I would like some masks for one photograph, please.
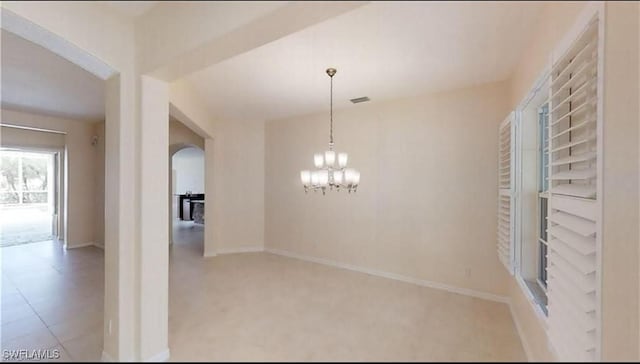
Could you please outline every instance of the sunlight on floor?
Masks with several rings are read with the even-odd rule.
[[[23,206],[4,206],[0,207],[0,247],[36,242],[46,241],[52,238],[52,217],[48,206]]]

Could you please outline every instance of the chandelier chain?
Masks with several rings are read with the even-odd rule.
[[[333,137],[333,110],[332,106],[333,102],[332,103],[333,97],[333,76],[330,76],[331,81],[330,82],[330,142],[329,147],[330,145],[330,150],[333,150],[333,146],[334,142]]]

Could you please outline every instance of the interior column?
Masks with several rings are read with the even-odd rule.
[[[140,143],[140,209],[139,224],[140,234],[139,269],[140,276],[139,295],[139,359],[145,361],[156,361],[169,359],[168,338],[168,252],[169,230],[162,227],[169,222],[169,211],[166,199],[169,192],[167,180],[169,175],[168,162],[169,152],[168,148],[169,128],[169,91],[167,83],[148,76],[142,76],[140,85],[140,118],[141,122]]]

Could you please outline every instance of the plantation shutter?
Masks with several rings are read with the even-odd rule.
[[[600,157],[598,153],[598,95],[598,20],[594,18],[565,54],[553,64],[551,76],[549,137],[550,145],[550,196],[548,215],[549,250],[548,261],[548,335],[561,361],[597,361],[599,306],[597,233],[600,207],[597,194],[598,170],[596,162]]]
[[[499,129],[498,184],[499,188],[498,209],[498,237],[497,246],[498,256],[500,260],[511,273],[513,272],[513,216],[514,180],[512,176],[514,169],[515,158],[513,158],[515,136],[514,129],[514,113],[511,113],[500,125]]]

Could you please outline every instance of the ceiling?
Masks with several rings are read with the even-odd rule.
[[[2,67],[1,92],[1,99],[2,107],[18,110],[27,111],[68,118],[92,121],[104,120],[104,81],[67,60],[44,48],[2,29],[1,36],[1,61]]]
[[[532,2],[373,2],[356,9],[217,64],[186,77],[206,102],[212,114],[220,118],[259,120],[272,120],[328,110],[329,77],[324,73],[327,66],[336,67],[338,72],[334,79],[334,104],[335,108],[354,107],[348,100],[367,95],[373,102],[453,89],[506,79],[514,68],[533,29],[542,5]],[[104,85],[103,81],[74,64],[35,44],[2,30],[2,107],[94,121],[104,119]],[[125,2],[114,1],[109,3],[132,17],[140,16],[156,5],[153,1]]]
[[[159,1],[107,1],[106,3],[114,8],[122,14],[133,18],[141,16],[147,12],[156,5],[157,5]]]
[[[374,2],[361,7],[222,62],[190,75],[185,79],[200,93],[215,116],[222,118],[270,120],[328,110],[329,79],[324,70],[330,65],[339,71],[334,78],[334,104],[336,108],[351,106],[349,99],[364,96],[370,97],[371,102],[459,88],[507,79],[514,68],[531,33],[541,9],[541,4],[530,2]]]

